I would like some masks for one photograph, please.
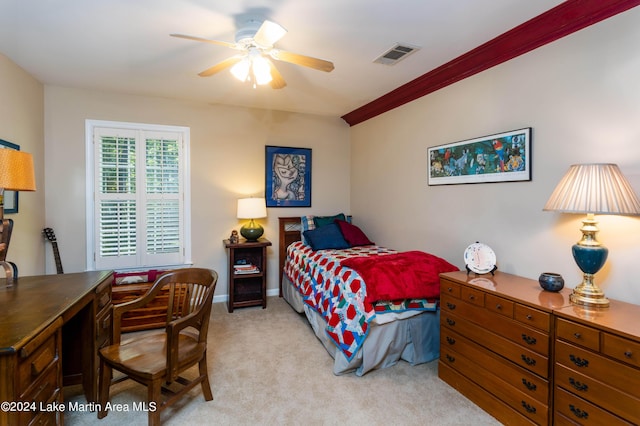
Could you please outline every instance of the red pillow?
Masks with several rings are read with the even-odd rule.
[[[356,246],[371,245],[375,243],[371,242],[362,230],[356,226],[342,220],[336,219],[334,222],[337,224],[344,238],[349,244],[351,247]]]

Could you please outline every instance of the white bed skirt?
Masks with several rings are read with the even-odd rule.
[[[337,375],[353,372],[359,377],[374,369],[385,368],[396,364],[401,359],[414,365],[436,360],[439,356],[439,311],[433,312],[410,313],[399,317],[395,314],[378,314],[379,321],[374,320],[371,324],[368,335],[360,348],[350,362],[330,338],[326,332],[326,322],[320,315],[305,304],[300,294],[284,274],[282,287],[284,299],[289,303],[296,312],[305,314],[317,337],[334,360],[333,372]],[[395,316],[394,320],[390,321],[383,319],[389,315]]]

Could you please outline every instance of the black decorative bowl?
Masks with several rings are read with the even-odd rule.
[[[548,291],[557,292],[561,290],[564,286],[564,280],[561,275],[556,273],[545,272],[540,275],[538,280],[540,285],[544,290]]]

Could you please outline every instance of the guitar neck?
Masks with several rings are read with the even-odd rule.
[[[56,241],[52,241],[52,245],[53,251],[56,267],[57,274],[63,274],[63,269],[61,260],[57,243]]]

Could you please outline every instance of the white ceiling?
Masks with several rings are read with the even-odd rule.
[[[202,101],[213,104],[226,104],[337,116],[343,115],[381,96],[562,2],[555,0],[233,0],[0,0],[0,52],[44,84]],[[196,74],[237,52],[225,47],[170,37],[169,33],[179,33],[232,42],[235,35],[235,21],[250,14],[262,16],[282,25],[289,31],[276,45],[280,49],[329,60],[336,64],[333,72],[327,73],[282,62],[275,63],[288,85],[284,89],[274,90],[267,86],[255,89],[234,79],[227,71],[206,78]],[[393,66],[374,64],[373,60],[397,42],[420,46],[421,50]]]

